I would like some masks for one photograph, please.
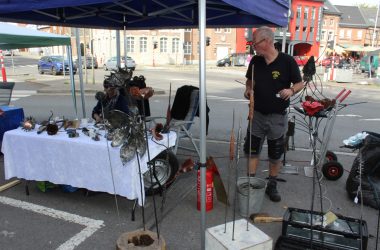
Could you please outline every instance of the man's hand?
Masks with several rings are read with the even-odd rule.
[[[145,98],[143,99],[147,99],[153,96],[154,92],[153,88],[149,87],[144,88],[140,89],[140,94]]]
[[[244,97],[249,100],[251,95],[253,95],[253,90],[249,88],[246,88],[244,93]]]
[[[278,93],[282,99],[286,100],[290,99],[290,97],[294,95],[294,93],[293,89],[289,88],[285,89],[282,90]]]

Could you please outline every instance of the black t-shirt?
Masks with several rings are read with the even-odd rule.
[[[254,90],[254,109],[264,114],[276,113],[281,114],[289,107],[289,102],[277,97],[276,94],[283,89],[290,88],[291,84],[297,83],[302,81],[301,74],[296,61],[289,55],[280,52],[275,60],[267,66],[264,57],[260,56],[254,56],[251,60],[246,75],[246,79],[252,79],[252,63],[254,66],[254,79],[255,83]]]

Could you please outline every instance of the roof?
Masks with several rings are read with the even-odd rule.
[[[369,26],[368,25],[360,10],[358,6],[349,6],[335,5],[336,8],[342,13],[339,24],[340,27],[345,27],[362,28],[366,28]]]
[[[361,11],[364,18],[366,22],[369,27],[374,27],[375,25],[376,18],[377,8],[360,7],[360,11]],[[376,27],[377,26],[378,28],[380,24],[380,18],[378,18]]]
[[[44,32],[34,30],[13,25],[10,24],[0,23],[0,49],[10,49],[23,48],[44,47],[60,45],[70,45],[71,41],[70,37]]]
[[[328,0],[326,0],[323,7],[323,13],[326,14],[333,15],[337,15],[341,16],[343,14]]]

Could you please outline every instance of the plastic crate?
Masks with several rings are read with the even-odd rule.
[[[338,219],[325,227],[322,226],[322,213],[314,211],[312,212],[308,210],[293,208],[288,208],[284,215],[282,227],[282,235],[287,239],[294,239],[294,245],[300,245],[300,242],[307,243],[306,246],[309,248],[312,234],[312,245],[316,247],[322,247],[323,249],[346,250],[354,250],[359,249],[366,250],[368,241],[368,233],[366,221],[337,215]],[[294,249],[292,248],[282,248],[285,249]]]

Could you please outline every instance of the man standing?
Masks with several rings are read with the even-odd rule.
[[[304,87],[299,69],[295,60],[291,56],[277,51],[274,46],[274,32],[268,27],[259,27],[253,34],[253,46],[256,52],[256,56],[251,59],[246,75],[247,80],[244,95],[248,100],[251,94],[254,98],[254,113],[252,121],[252,126],[248,125],[247,134],[244,146],[245,153],[249,154],[249,146],[251,146],[251,157],[249,160],[249,176],[255,176],[256,170],[259,163],[259,156],[265,139],[267,137],[269,165],[269,179],[266,190],[266,193],[272,201],[278,202],[282,199],[277,189],[277,184],[276,180],[281,166],[281,157],[284,152],[284,135],[287,129],[287,109],[290,102],[288,99]]]

